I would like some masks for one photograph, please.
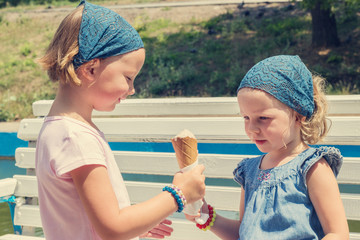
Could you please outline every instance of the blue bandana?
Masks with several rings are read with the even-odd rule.
[[[124,19],[118,14],[107,8],[89,3],[84,0],[82,0],[79,6],[84,4],[84,8],[82,16],[82,20],[78,38],[79,44],[79,53],[74,57],[73,62],[75,68],[77,68],[84,63],[96,58],[106,58],[111,56],[115,56],[127,53],[145,47],[137,31]]]
[[[312,75],[310,72],[298,56],[293,56],[282,55],[278,56],[270,57],[253,66],[247,73],[241,82],[237,92],[242,88],[250,88],[262,90],[268,93],[283,103],[304,116],[308,119],[312,116],[314,110],[313,87]]]

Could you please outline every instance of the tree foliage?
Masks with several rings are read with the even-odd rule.
[[[322,8],[325,9],[333,9],[333,10],[340,5],[342,5],[349,10],[355,10],[355,11],[359,8],[360,2],[360,0],[344,0],[340,1],[336,0],[302,0],[301,4],[306,8],[310,10],[311,9],[315,7],[317,3],[320,3]]]
[[[341,1],[333,0],[303,0],[302,5],[311,12],[312,20],[312,43],[313,47],[336,47],[340,45],[340,42],[337,31],[337,26],[336,11],[342,11],[349,17],[355,14],[359,10],[360,6],[360,0],[345,0]]]

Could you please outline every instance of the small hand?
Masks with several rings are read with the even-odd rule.
[[[204,197],[205,193],[205,177],[203,173],[205,168],[204,165],[200,164],[193,168],[189,171],[184,173],[179,172],[175,174],[173,181],[173,184],[179,187],[182,191],[185,196],[187,203],[192,203]]]
[[[173,227],[172,229],[169,225],[173,224],[172,223],[170,220],[166,219],[149,231],[139,236],[141,238],[147,238],[162,239],[166,237],[166,236],[170,236],[173,231]]]
[[[209,214],[207,213],[209,213],[208,209],[208,205],[206,201],[204,200],[206,199],[202,199],[203,203],[203,204],[197,215],[189,215],[185,213],[184,214],[187,220],[191,221],[192,222],[196,223],[196,218],[200,217],[201,213]]]
[[[189,215],[184,213],[185,216],[187,220],[188,220],[195,223],[196,221],[194,220],[198,217],[200,217],[200,209],[199,212],[197,215]]]

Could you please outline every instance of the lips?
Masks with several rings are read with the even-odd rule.
[[[265,143],[267,141],[265,140],[255,140],[255,143],[259,145],[261,145]]]
[[[120,97],[119,99],[118,97],[117,103],[119,103],[127,98],[125,97]]]

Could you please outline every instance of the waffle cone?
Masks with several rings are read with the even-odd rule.
[[[185,137],[176,137],[172,139],[171,139],[173,147],[175,151],[178,164],[180,168],[181,169],[192,164],[197,160],[198,156],[197,142],[196,138],[192,138],[192,137],[187,136]]]

